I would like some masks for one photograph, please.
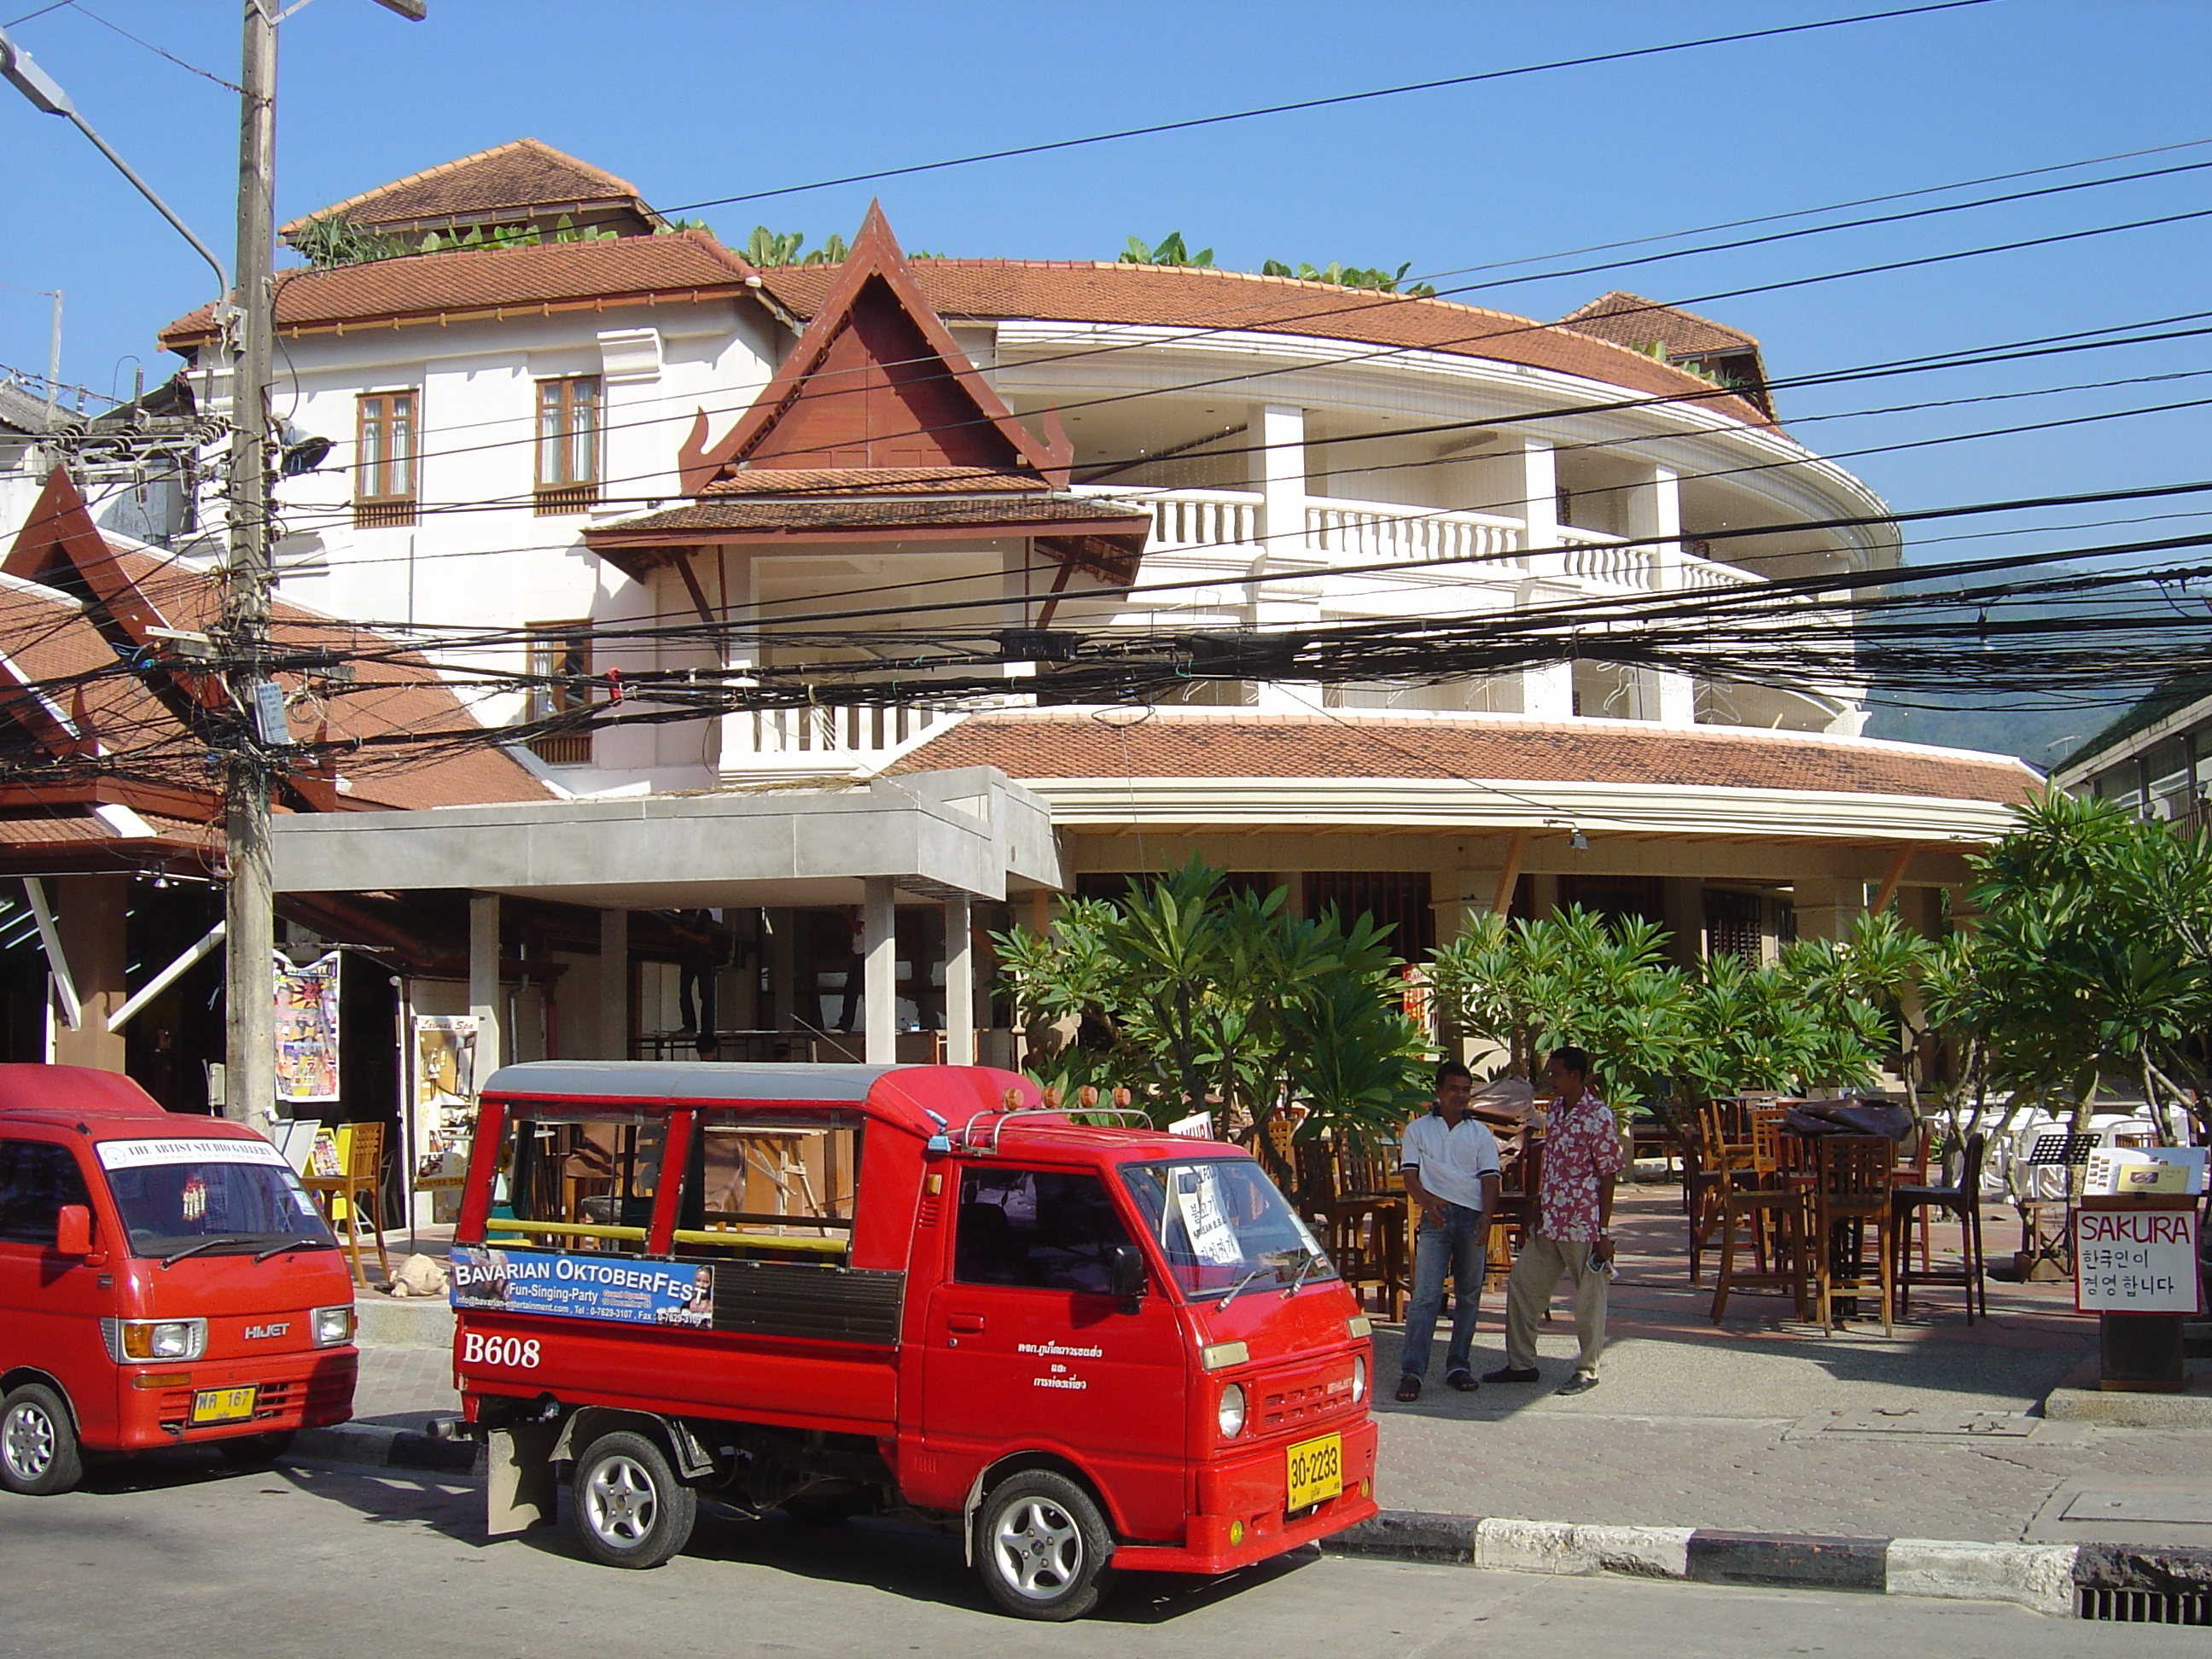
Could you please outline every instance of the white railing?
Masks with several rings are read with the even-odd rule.
[[[1757,585],[1762,579],[1749,572],[1693,556],[1686,556],[1681,564],[1680,586],[1685,590],[1693,592],[1712,592]]]
[[[1518,573],[1527,568],[1521,548],[1523,525],[1518,520],[1475,514],[1370,502],[1333,503],[1309,501],[1305,509],[1305,538],[1312,547],[1361,561],[1481,560]]]
[[[1647,591],[1656,590],[1656,562],[1651,547],[1625,544],[1621,538],[1598,532],[1561,526],[1559,532],[1562,569],[1568,576],[1613,586]]]
[[[759,755],[833,754],[862,756],[891,750],[950,717],[947,711],[928,706],[854,706],[756,710],[731,722],[731,734],[737,738],[738,751]]]
[[[1158,548],[1200,547],[1257,544],[1260,539],[1261,496],[1257,492],[1186,489],[1171,491],[1078,485],[1073,494],[1110,498],[1126,505],[1149,508],[1153,520],[1149,545]]]

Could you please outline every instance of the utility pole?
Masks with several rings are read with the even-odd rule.
[[[243,719],[226,778],[226,843],[230,876],[226,899],[226,1018],[225,1116],[259,1126],[273,1116],[275,1101],[273,878],[270,841],[274,767],[270,746],[286,743],[280,704],[269,697],[271,483],[269,449],[269,398],[274,325],[274,129],[276,53],[275,0],[244,0],[231,410],[233,434],[228,496],[229,531],[222,617],[233,705]]]

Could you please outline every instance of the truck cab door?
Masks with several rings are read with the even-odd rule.
[[[988,1464],[1008,1452],[1046,1449],[1068,1456],[1099,1484],[1109,1510],[1133,1537],[1180,1540],[1187,1511],[1186,1396],[1188,1359],[1174,1309],[1157,1292],[1130,1302],[1109,1291],[1113,1248],[1133,1242],[1097,1173],[1006,1167],[992,1162],[960,1168],[950,1270],[933,1291],[927,1318],[921,1431],[925,1450],[964,1486]]]

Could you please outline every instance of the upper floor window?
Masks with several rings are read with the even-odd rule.
[[[536,511],[542,515],[576,511],[593,504],[599,497],[602,381],[595,375],[538,381],[536,471]]]
[[[412,391],[364,394],[357,399],[356,484],[354,516],[356,528],[413,526],[416,521],[417,432],[416,396]]]
[[[589,621],[534,624],[528,632],[526,671],[531,679],[527,717],[532,722],[555,721],[587,709],[590,704],[591,649]],[[588,764],[592,758],[592,735],[588,730],[552,730],[531,738],[526,745],[540,758],[554,764]]]

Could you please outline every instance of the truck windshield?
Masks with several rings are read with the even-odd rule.
[[[98,1157],[134,1255],[167,1258],[183,1251],[209,1255],[258,1253],[295,1241],[301,1248],[335,1247],[312,1199],[275,1147],[258,1140],[225,1139],[152,1139],[98,1142]]]
[[[1280,1287],[1334,1278],[1336,1274],[1310,1231],[1256,1164],[1249,1159],[1224,1158],[1121,1165],[1121,1177],[1184,1296],[1195,1300],[1272,1286]]]

